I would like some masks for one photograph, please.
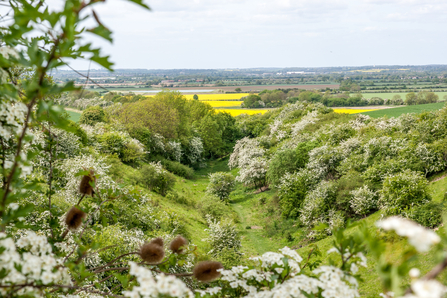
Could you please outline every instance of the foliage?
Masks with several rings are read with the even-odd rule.
[[[384,210],[385,214],[392,215],[404,213],[409,208],[424,204],[431,200],[428,190],[428,181],[419,173],[407,170],[403,172],[386,178],[383,183],[383,188],[380,193],[379,204],[380,208]]]
[[[355,213],[363,216],[368,214],[372,211],[377,209],[377,194],[373,191],[369,189],[367,185],[350,192],[352,196],[350,203],[351,207]]]
[[[145,164],[141,169],[141,177],[139,178],[139,182],[147,187],[152,190],[164,196],[166,195],[168,191],[172,189],[174,185],[176,180],[174,176],[162,167],[161,163],[151,163],[149,164]]]
[[[221,172],[216,172],[209,175],[209,183],[206,190],[208,194],[213,195],[217,197],[223,201],[227,201],[230,194],[234,189],[235,185],[235,179],[233,175],[229,173]]]
[[[430,202],[425,204],[424,204],[411,209],[407,214],[408,218],[416,222],[425,227],[433,229],[438,226],[442,223],[443,208],[443,204],[434,202]]]
[[[240,251],[241,245],[240,236],[237,230],[236,226],[227,219],[222,221],[218,221],[210,216],[208,215],[206,218],[208,225],[208,229],[206,230],[210,236],[206,240],[210,245],[211,249],[208,254],[215,256],[218,256],[223,253],[225,253],[225,249],[231,249],[235,252],[240,254],[239,249]]]
[[[194,170],[191,168],[176,161],[173,161],[165,159],[161,159],[160,162],[166,170],[178,176],[188,179],[192,179],[194,176]]]
[[[106,122],[107,120],[106,115],[102,107],[96,106],[90,106],[82,112],[79,122],[80,124],[84,124],[92,126],[99,122]]]
[[[277,185],[280,181],[281,177],[283,177],[285,173],[294,173],[300,169],[305,167],[309,160],[309,156],[308,153],[317,146],[317,143],[306,142],[305,143],[301,143],[294,149],[287,149],[278,151],[270,161],[267,173],[268,180],[274,185]]]

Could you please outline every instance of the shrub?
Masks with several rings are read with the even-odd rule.
[[[175,175],[183,177],[187,179],[192,179],[194,176],[194,170],[191,168],[176,161],[172,161],[164,159],[160,159],[162,160],[160,161],[164,168]]]
[[[302,223],[306,226],[310,228],[314,226],[319,223],[328,223],[328,218],[329,212],[334,206],[336,199],[336,186],[333,182],[322,181],[317,187],[306,195],[301,212],[300,219]]]
[[[269,167],[267,173],[268,181],[275,185],[279,184],[281,179],[285,173],[293,173],[297,171],[302,168],[304,168],[309,159],[309,151],[313,149],[318,145],[314,142],[309,142],[305,143],[301,143],[294,149],[287,149],[279,151],[274,155],[269,164]]]
[[[81,124],[85,124],[93,126],[97,123],[100,122],[106,122],[106,115],[102,107],[96,106],[91,106],[84,110],[81,115],[79,122]]]
[[[351,197],[352,199],[351,191],[362,186],[364,184],[364,180],[361,177],[360,173],[354,171],[350,171],[345,175],[340,178],[336,183],[337,187],[337,196],[336,201],[334,207],[335,209],[343,212],[345,217],[352,217],[354,214],[351,208]]]
[[[232,222],[228,220],[222,221],[218,221],[210,216],[207,216],[208,229],[205,230],[209,233],[209,237],[206,240],[212,248],[209,252],[212,256],[218,256],[225,252],[225,249],[232,249],[236,253],[240,253],[241,243],[240,236],[238,232],[237,228]]]
[[[442,221],[443,205],[440,203],[430,202],[414,208],[408,213],[408,217],[412,220],[426,227],[430,228],[434,228],[440,225]]]
[[[278,187],[278,195],[283,217],[287,217],[296,218],[299,214],[306,196],[310,183],[310,178],[306,171],[303,171],[293,174],[286,173],[282,178],[280,183]]]
[[[101,151],[107,153],[111,154],[115,154],[121,159],[122,159],[124,155],[125,143],[126,143],[125,139],[123,135],[117,132],[108,132],[110,133],[105,133],[99,136],[99,140],[101,144]]]
[[[374,165],[367,168],[362,175],[365,180],[371,183],[375,184],[379,184],[387,177],[396,173],[400,172],[405,166],[402,161],[394,159],[389,159],[384,161],[375,163]]]
[[[217,172],[209,175],[210,182],[207,187],[207,193],[213,195],[217,197],[223,201],[227,200],[230,194],[234,189],[235,183],[235,179],[232,174],[223,172]]]
[[[233,215],[232,213],[232,209],[227,205],[216,197],[208,195],[209,196],[204,196],[198,204],[197,206],[200,212],[205,219],[207,215],[209,215],[218,220],[220,220],[225,217],[226,218],[227,218]]]
[[[168,191],[172,189],[175,183],[175,176],[170,173],[164,169],[160,163],[152,163],[144,165],[141,169],[141,175],[139,182],[147,187],[151,190],[156,192],[164,196],[165,196]]]
[[[368,214],[377,208],[377,194],[366,186],[354,190],[350,192],[351,196],[350,206],[355,213],[363,216]]]
[[[385,214],[392,215],[400,214],[409,208],[417,206],[425,203],[431,199],[428,193],[428,182],[422,174],[408,170],[407,171],[386,178],[383,183],[383,188],[380,195],[379,204],[380,208],[384,210]]]

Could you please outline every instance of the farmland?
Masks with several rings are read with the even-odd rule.
[[[197,94],[198,98],[198,100],[203,101],[222,101],[226,100],[228,101],[235,100],[239,100],[243,97],[250,95],[250,93],[234,93],[232,94]],[[193,100],[194,98],[194,94],[183,94],[184,97],[189,100]],[[149,95],[145,95],[148,97],[154,97],[155,95],[156,94],[153,94]]]
[[[391,92],[385,93],[382,92],[378,93],[362,93],[362,96],[365,98],[369,99],[373,97],[379,97],[383,99],[390,99],[394,96],[399,94],[404,101],[407,94],[412,91],[407,91],[409,92],[389,93]],[[439,96],[439,100],[443,100],[443,96],[447,96],[447,92],[433,92]]]
[[[244,101],[201,101],[210,105],[214,108],[227,107],[240,107],[243,102]]]
[[[271,110],[269,109],[216,109],[216,112],[226,112],[230,114],[234,117],[235,117],[242,114],[254,115],[255,114],[263,114]]]
[[[395,108],[387,109],[383,109],[374,111],[362,112],[362,114],[368,115],[374,118],[377,118],[385,116],[390,117],[397,117],[403,114],[410,113],[421,113],[427,111],[431,111],[438,110],[444,107],[446,103],[444,102],[439,102],[437,103],[427,104],[407,106]]]
[[[344,108],[333,108],[334,112],[337,113],[354,114],[368,112],[372,111],[376,111],[378,109],[362,109]]]

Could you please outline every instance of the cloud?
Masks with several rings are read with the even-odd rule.
[[[170,68],[195,68],[281,66],[309,66],[371,64],[421,63],[440,63],[447,62],[440,47],[433,50],[429,56],[425,55],[422,45],[414,45],[413,40],[437,40],[444,32],[447,1],[443,0],[228,0],[146,0],[152,10],[148,12],[124,0],[109,0],[103,5],[98,5],[97,11],[102,21],[113,30],[115,39],[114,47],[101,44],[117,63],[117,67]],[[339,54],[328,56],[331,50]]]

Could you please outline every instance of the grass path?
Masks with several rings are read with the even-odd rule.
[[[259,221],[255,218],[256,212],[253,207],[257,198],[252,196],[248,196],[243,199],[239,199],[232,202],[231,205],[238,215],[240,222],[238,225],[242,238],[242,243],[244,248],[252,255],[249,256],[260,255],[268,251],[275,251],[278,249],[272,240],[271,240],[265,236]],[[251,229],[246,228],[248,225]]]
[[[248,257],[260,255],[268,251],[276,251],[283,246],[268,238],[262,228],[264,225],[257,206],[260,197],[271,194],[267,192],[258,194],[253,194],[253,190],[248,190],[240,184],[238,184],[236,189],[230,197],[230,205],[238,216],[239,221],[237,224],[238,230],[240,231],[243,250]],[[231,172],[235,177],[237,174],[237,170],[230,170],[227,165],[228,159],[211,161],[206,168],[196,171],[196,179],[194,183],[199,186],[201,185],[201,190],[204,191],[209,182],[208,174],[221,171],[226,172]],[[255,227],[250,229],[245,228],[248,226]]]

